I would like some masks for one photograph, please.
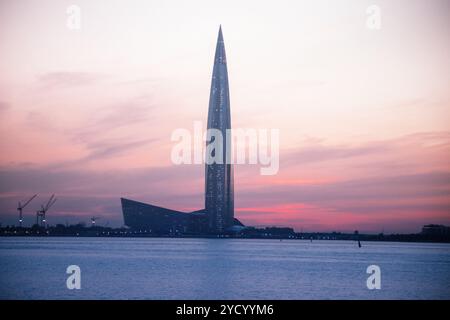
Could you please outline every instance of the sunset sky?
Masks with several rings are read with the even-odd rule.
[[[280,170],[276,176],[261,176],[257,165],[235,165],[235,216],[245,224],[259,226],[292,226],[298,231],[418,232],[424,223],[450,224],[450,0],[440,0],[244,1],[90,0],[0,0],[0,191],[0,224],[17,224],[17,203],[38,192],[38,197],[25,210],[25,225],[33,224],[35,211],[55,192],[58,200],[48,215],[49,224],[87,222],[94,215],[100,217],[99,225],[121,226],[123,222],[120,205],[120,196],[183,211],[193,211],[204,207],[204,167],[200,165],[173,165],[170,158],[172,146],[171,135],[176,128],[193,129],[194,120],[206,123],[213,58],[218,29],[222,25],[227,55],[233,128],[274,128],[280,130]],[[366,25],[368,5],[377,5],[381,10],[381,30],[371,30]],[[75,31],[67,27],[67,7],[77,5],[81,10],[81,28]]]

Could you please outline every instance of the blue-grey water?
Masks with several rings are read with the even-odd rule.
[[[366,242],[360,249],[353,241],[306,241],[292,240],[206,239],[132,238],[38,238],[2,237],[0,241],[0,299],[7,299],[450,299],[450,244]],[[78,265],[81,270],[81,290],[69,290],[66,286],[66,268],[70,265]],[[368,265],[378,265],[381,270],[381,290],[369,290],[365,282],[369,276],[366,272]]]

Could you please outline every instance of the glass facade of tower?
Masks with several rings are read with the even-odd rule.
[[[223,37],[221,28],[220,27],[216,48],[210,93],[207,128],[219,130],[222,135],[222,143],[215,145],[222,148],[220,152],[210,153],[217,158],[215,163],[206,163],[205,176],[205,207],[208,220],[208,224],[210,232],[219,233],[224,232],[233,225],[234,213],[233,174],[233,168],[230,161],[231,151],[231,138],[228,142],[226,138],[231,128],[230,103],[228,77],[226,57]],[[212,137],[207,140],[207,146],[216,139]]]

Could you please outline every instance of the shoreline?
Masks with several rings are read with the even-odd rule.
[[[224,240],[228,239],[251,240],[276,240],[283,241],[285,240],[310,242],[313,243],[317,241],[353,241],[357,244],[358,240],[345,237],[319,237],[311,239],[303,237],[295,237],[291,238],[285,237],[251,237],[215,235],[159,235],[119,234],[101,235],[93,234],[19,234],[15,233],[5,234],[0,234],[0,238],[10,238],[14,237],[21,238],[99,238],[145,238],[178,239],[211,239]],[[407,238],[401,237],[402,235],[393,235],[391,236],[385,236],[381,239],[371,236],[369,236],[365,239],[359,239],[360,243],[371,242],[385,242],[408,243],[450,243],[450,239],[425,238],[421,237],[413,237]],[[413,235],[403,235],[405,236],[415,236]]]

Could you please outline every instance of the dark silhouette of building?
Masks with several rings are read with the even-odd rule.
[[[153,205],[127,199],[121,198],[122,207],[125,225],[135,230],[144,231],[148,233],[165,235],[184,234],[205,234],[210,232],[208,225],[208,218],[204,209],[188,213],[169,209]],[[233,226],[243,227],[243,225],[238,219],[233,219]]]
[[[203,210],[187,213],[169,209],[149,204],[122,198],[121,201],[125,225],[135,229],[144,230],[158,234],[203,233],[207,231],[207,225],[206,216]]]
[[[426,235],[441,236],[446,236],[450,235],[450,227],[442,225],[431,224],[423,226],[422,230],[422,234]]]

